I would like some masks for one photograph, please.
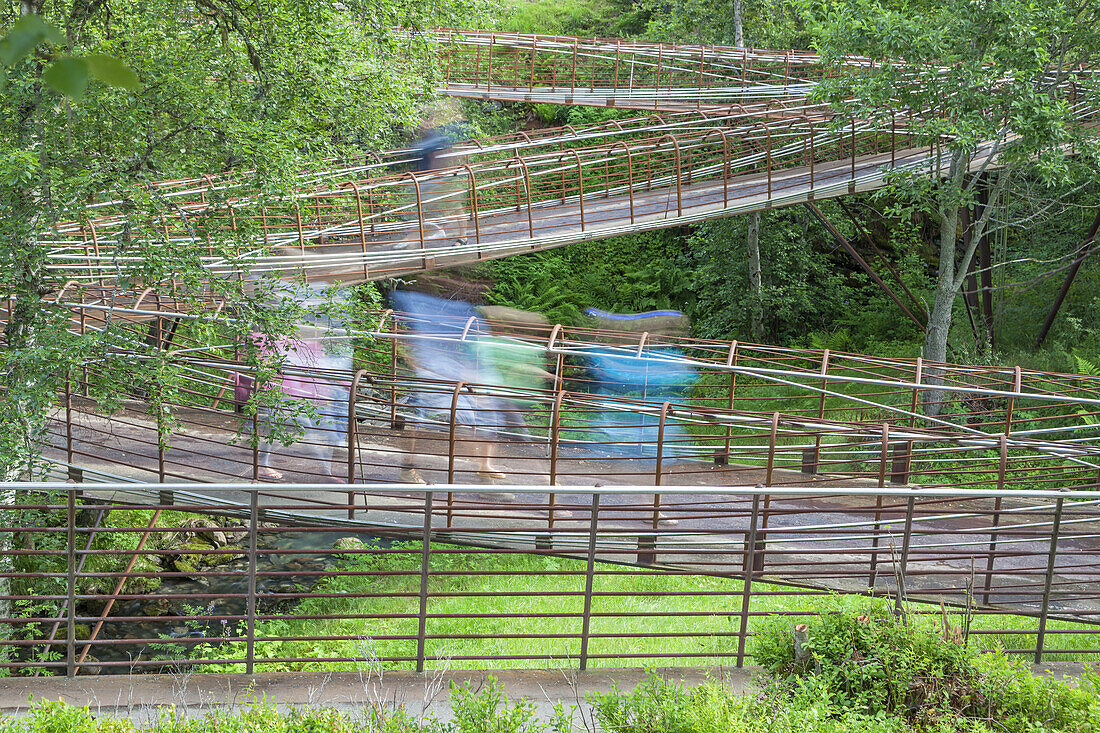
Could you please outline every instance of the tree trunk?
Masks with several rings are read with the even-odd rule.
[[[734,43],[735,47],[744,47],[743,23],[742,10],[742,0],[733,0]]]
[[[955,258],[959,216],[956,208],[940,211],[940,238],[939,269],[936,285],[934,304],[928,320],[923,358],[930,362],[946,362],[947,341],[952,319],[952,312],[957,290],[955,282]],[[943,391],[936,389],[925,390],[923,398],[925,414],[932,416],[938,415],[942,409]],[[943,384],[943,369],[933,366],[926,370],[926,383],[933,385]]]
[[[762,283],[760,250],[759,245],[759,234],[761,218],[761,214],[757,212],[750,215],[747,237],[750,302],[751,331],[755,341],[761,342],[764,336]]]

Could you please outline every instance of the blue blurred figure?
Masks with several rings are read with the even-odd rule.
[[[686,363],[680,350],[670,345],[639,350],[635,347],[595,347],[586,354],[586,361],[593,384],[591,390],[594,394],[643,403],[646,412],[631,412],[629,405],[619,402],[619,409],[599,410],[592,422],[595,429],[605,434],[610,443],[609,452],[641,457],[656,457],[660,428],[659,412],[665,401],[674,407],[688,403],[691,388],[699,380],[695,368]],[[614,314],[589,308],[586,313],[595,318],[600,325],[626,325],[625,330],[644,330],[652,334],[686,331],[686,316],[676,311],[657,311],[639,314]],[[681,455],[690,452],[686,442],[686,432],[678,421],[666,419],[663,437],[662,456]]]
[[[449,425],[452,413],[453,386],[460,382],[489,386],[500,385],[502,380],[491,360],[481,357],[479,342],[488,335],[488,328],[471,305],[461,301],[450,301],[412,291],[395,291],[389,296],[398,321],[411,335],[404,343],[403,356],[417,377],[443,382],[437,389],[421,389],[411,395],[408,403],[416,420],[426,424]],[[477,476],[491,481],[506,478],[492,463],[493,437],[506,423],[503,402],[497,397],[463,391],[458,396],[454,411],[454,421],[472,441],[478,462]],[[416,453],[416,440],[413,436],[400,473],[403,482],[426,483],[419,470],[410,464]]]

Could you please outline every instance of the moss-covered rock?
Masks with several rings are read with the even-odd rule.
[[[171,566],[178,572],[192,574],[229,563],[244,556],[244,552],[238,547],[230,546],[222,547],[218,553],[207,554],[213,549],[209,544],[196,539],[175,550],[172,555]]]

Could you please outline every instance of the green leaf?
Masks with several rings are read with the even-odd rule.
[[[93,76],[109,85],[132,90],[139,88],[140,83],[136,74],[117,58],[103,54],[91,54],[84,57],[88,69]]]
[[[31,14],[20,17],[13,26],[11,30],[0,42],[0,64],[10,66],[24,57],[40,43],[47,40],[53,43],[61,43],[63,39],[58,31],[52,26],[47,23],[38,15]]]
[[[87,86],[88,80],[88,66],[84,59],[69,56],[61,58],[50,65],[43,75],[43,79],[49,86],[65,95],[75,99],[82,95]]]

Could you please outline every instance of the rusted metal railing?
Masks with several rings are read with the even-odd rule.
[[[641,664],[744,664],[751,660],[754,628],[766,616],[801,617],[831,610],[824,596],[836,591],[882,597],[908,614],[941,614],[941,602],[978,645],[1043,659],[1097,655],[1097,568],[1100,492],[885,488],[863,485],[782,487],[662,485],[658,506],[663,521],[653,527],[650,486],[559,486],[554,508],[545,503],[547,487],[523,484],[414,486],[390,483],[366,487],[369,513],[350,520],[327,484],[284,485],[276,491],[242,490],[240,484],[171,484],[176,505],[158,504],[159,484],[18,484],[23,512],[6,511],[3,532],[20,532],[35,549],[0,548],[10,566],[4,593],[14,612],[5,620],[2,667],[18,674],[38,670],[61,674],[217,668],[259,672],[269,665],[337,668],[365,662],[422,670],[440,665],[542,666],[551,659],[581,668]],[[152,518],[135,526],[110,520],[95,528],[79,519],[85,509]],[[996,556],[986,600],[978,600],[974,567]],[[61,652],[42,655],[49,623],[68,625]],[[766,566],[762,563],[765,500],[770,497]],[[444,490],[455,497],[448,507],[434,501]],[[173,538],[182,532],[194,539],[181,548]],[[488,585],[497,578],[508,578],[507,588]],[[136,549],[118,549],[133,538]],[[559,518],[547,529],[551,509]]]

